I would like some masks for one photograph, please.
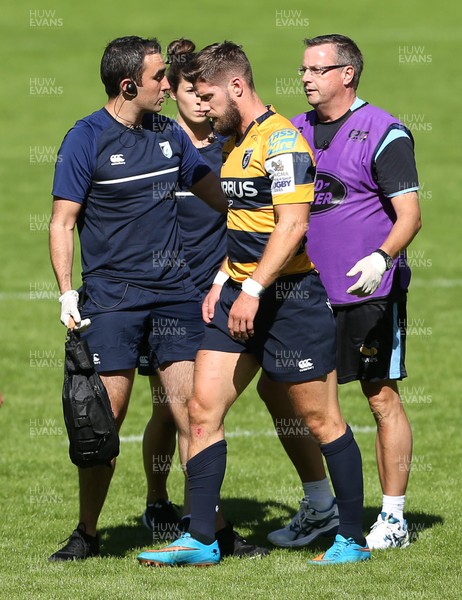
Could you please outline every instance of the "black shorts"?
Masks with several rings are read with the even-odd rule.
[[[219,301],[216,306],[213,321],[206,327],[201,349],[235,353],[252,353],[271,380],[285,382],[304,382],[321,377],[335,369],[335,320],[324,288],[317,272],[313,271],[308,273],[281,277],[265,291],[260,301],[260,305],[254,321],[254,336],[248,340],[242,340],[231,337],[228,328],[228,316],[232,305],[241,292],[241,286],[230,279],[223,286]]]
[[[406,296],[397,302],[390,299],[376,300],[355,305],[342,307],[333,307],[337,325],[337,374],[339,383],[345,383],[355,380],[380,381],[389,379],[401,380],[407,376],[405,365],[406,327]]]
[[[149,363],[155,367],[167,362],[174,362],[194,359],[203,335],[203,326],[199,293],[195,290],[189,294],[169,295],[135,287],[124,282],[96,277],[90,277],[86,281],[84,304],[81,312],[82,318],[91,317],[91,325],[88,330],[82,333],[82,338],[87,340],[97,372],[109,372],[134,368],[139,364],[142,342],[147,353]]]

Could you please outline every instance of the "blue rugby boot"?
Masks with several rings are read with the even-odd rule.
[[[337,533],[334,543],[327,551],[315,558],[308,561],[309,564],[322,565],[335,564],[339,564],[362,561],[370,559],[371,554],[368,546],[363,547],[356,543],[352,537],[346,539],[341,535]]]
[[[220,553],[218,543],[216,540],[210,545],[204,544],[195,539],[188,533],[184,533],[181,537],[167,546],[159,550],[150,550],[140,553],[137,558],[140,563],[151,566],[210,566],[218,564],[220,560]]]

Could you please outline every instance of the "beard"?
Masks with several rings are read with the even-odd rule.
[[[242,119],[236,103],[228,94],[228,104],[225,110],[221,116],[214,119],[213,121],[214,131],[223,136],[228,136],[237,132],[241,125]]]

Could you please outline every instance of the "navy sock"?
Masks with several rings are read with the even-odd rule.
[[[340,437],[332,442],[319,446],[325,458],[336,497],[339,513],[339,526],[338,533],[346,538],[351,537],[363,547],[366,543],[362,530],[363,502],[364,497],[363,486],[362,461],[360,451],[348,424],[346,432]]]
[[[186,465],[188,480],[191,514],[191,519],[188,532],[202,543],[211,544],[215,539],[215,524],[221,487],[225,473],[226,465],[227,444],[225,440],[221,440],[206,448],[188,461]]]

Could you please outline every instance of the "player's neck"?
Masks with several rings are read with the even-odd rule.
[[[138,109],[129,102],[122,101],[120,95],[115,98],[110,98],[104,107],[111,115],[117,121],[129,128],[137,128],[141,127],[142,115]]]
[[[239,130],[237,132],[240,138],[246,131],[250,124],[267,111],[267,107],[260,99],[256,94],[253,94],[247,101],[245,104],[241,105],[240,109],[241,119],[241,124]]]
[[[315,108],[319,121],[323,123],[332,122],[340,118],[350,109],[356,98],[355,94],[346,96],[339,99],[337,97],[330,102],[325,104],[321,104],[315,107]]]
[[[209,145],[213,139],[213,131],[209,120],[207,120],[202,123],[190,123],[183,118],[179,113],[177,119],[178,124],[183,128],[194,146],[200,148]]]

